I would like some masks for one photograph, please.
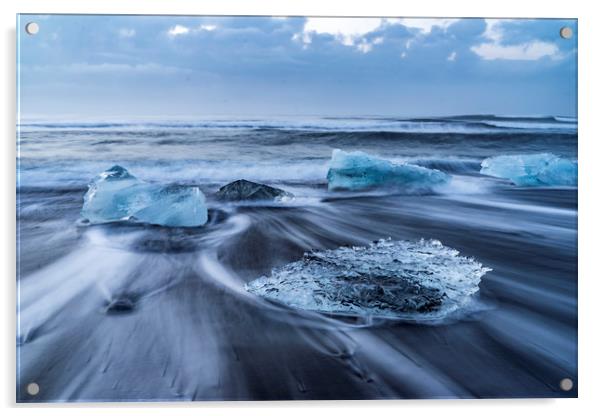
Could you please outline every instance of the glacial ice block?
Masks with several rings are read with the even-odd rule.
[[[346,152],[339,149],[334,149],[332,155],[327,176],[329,190],[349,190],[354,191],[374,188],[384,186],[400,189],[411,192],[430,192],[437,186],[449,182],[450,176],[440,171],[410,164],[396,164],[384,159],[373,156],[360,151]]]
[[[483,161],[481,165],[481,174],[508,179],[518,186],[576,186],[578,177],[577,162],[548,153],[543,153],[539,154],[505,155],[488,158]]]
[[[151,224],[172,227],[188,227],[201,226],[207,222],[208,215],[204,195],[198,187],[190,186],[149,184],[136,178],[121,166],[115,166],[102,173],[91,183],[85,196],[81,215],[93,224],[131,220]]]
[[[405,241],[393,241],[389,239],[376,242],[366,247],[342,247],[333,250],[307,252],[301,260],[273,269],[270,276],[263,276],[246,284],[246,290],[259,296],[296,308],[320,312],[347,315],[376,316],[415,321],[440,319],[466,306],[478,290],[481,277],[490,270],[475,260],[460,256],[458,251],[447,247],[435,240]]]

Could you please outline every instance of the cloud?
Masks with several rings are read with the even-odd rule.
[[[217,29],[217,26],[215,25],[205,24],[199,26],[198,30],[203,31],[209,31],[209,32],[213,31]]]
[[[177,24],[169,29],[167,33],[168,36],[174,38],[178,36],[187,35],[202,32],[211,32],[215,31],[218,27],[217,25],[209,24],[202,24],[197,27],[192,28],[184,25]]]
[[[559,48],[553,43],[537,41],[513,45],[503,45],[496,43],[484,43],[471,47],[471,50],[485,60],[495,60],[499,59],[506,60],[527,60],[531,61],[540,59],[544,57],[559,58]]]
[[[123,38],[129,38],[134,37],[136,33],[135,29],[129,28],[120,28],[118,32],[119,36]]]
[[[384,42],[384,37],[377,37],[371,40],[362,39],[357,45],[357,49],[363,53],[367,53],[371,51],[374,45],[378,45]]]
[[[332,36],[343,45],[348,46],[356,46],[362,43],[366,44],[367,41],[364,36],[376,30],[381,26],[383,19],[377,18],[307,18],[303,30],[302,34],[297,34],[292,38],[302,40],[303,43],[307,44],[311,43],[313,34],[327,34]]]
[[[175,37],[183,35],[190,33],[190,28],[179,24],[170,28],[167,33],[169,37]]]
[[[448,61],[452,61],[452,62],[456,60],[457,55],[456,51],[453,51],[447,58]]]
[[[375,45],[383,43],[385,37],[381,36],[370,40],[369,35],[395,25],[401,25],[415,32],[414,37],[406,40],[406,49],[410,48],[416,37],[425,36],[431,33],[434,27],[446,31],[448,27],[461,19],[436,19],[412,18],[307,18],[302,31],[293,35],[292,39],[301,42],[306,49],[311,43],[314,35],[330,35],[343,45],[356,48],[360,52],[366,53],[371,51]]]
[[[306,32],[301,32],[303,33],[296,33],[292,36],[292,40],[294,41],[298,41],[302,43],[304,48],[308,48],[306,47],[312,42],[312,38],[310,34]]]
[[[515,22],[511,20],[497,19],[486,19],[486,28],[481,36],[489,41],[470,47],[472,51],[484,60],[514,60],[531,61],[538,60],[545,57],[549,57],[553,59],[557,59],[561,58],[560,51],[557,45],[551,42],[545,42],[537,39],[527,42],[512,44],[504,43],[505,32],[503,27],[504,23]]]
[[[450,19],[452,18],[444,19],[422,18],[390,18],[385,21],[390,24],[397,24],[402,25],[410,29],[417,29],[419,33],[426,35],[431,33],[432,29],[436,27],[446,31],[448,27],[455,23],[461,19]]]
[[[503,34],[502,25],[503,21],[502,19],[485,19],[486,28],[482,36],[496,43],[502,42]]]

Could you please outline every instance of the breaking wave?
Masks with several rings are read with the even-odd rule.
[[[141,120],[71,122],[38,120],[27,121],[19,125],[22,130],[68,130],[91,129],[96,130],[119,129],[142,130],[171,129],[239,129],[274,130],[313,131],[331,132],[356,131],[433,133],[478,133],[510,130],[577,130],[576,119],[563,116],[521,117],[486,115],[469,115],[461,116],[417,118],[380,117],[293,117],[265,119],[230,119],[226,118],[153,121]]]

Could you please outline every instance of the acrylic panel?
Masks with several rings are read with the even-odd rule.
[[[363,18],[201,16],[29,15],[17,16],[17,398],[18,402],[494,398],[577,397],[577,21],[573,19]]]

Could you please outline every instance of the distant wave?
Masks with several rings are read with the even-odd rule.
[[[509,116],[487,115],[467,115],[463,116],[455,116],[443,118],[426,118],[410,119],[415,122],[434,122],[444,120],[450,123],[456,123],[469,125],[477,127],[479,126],[489,128],[528,130],[576,130],[577,126],[577,119],[575,118],[560,116]]]
[[[573,123],[577,123],[577,118],[571,117],[561,116],[557,116],[553,118],[559,122]]]
[[[578,120],[576,118],[565,116],[523,116],[501,115],[485,114],[487,115],[461,115],[455,116],[445,117],[445,119],[454,120],[481,120],[504,121],[516,121],[539,122],[569,122],[574,123]]]
[[[223,119],[191,121],[152,121],[148,122],[134,121],[110,122],[55,122],[41,121],[21,123],[20,128],[24,130],[131,130],[184,129],[234,129],[332,132],[357,131],[392,132],[427,133],[461,133],[466,134],[496,132],[508,132],[526,130],[534,131],[549,130],[569,131],[577,129],[577,119],[561,116],[539,116],[535,117],[483,115],[467,115],[465,116],[409,118],[359,117],[289,118],[265,119]]]

